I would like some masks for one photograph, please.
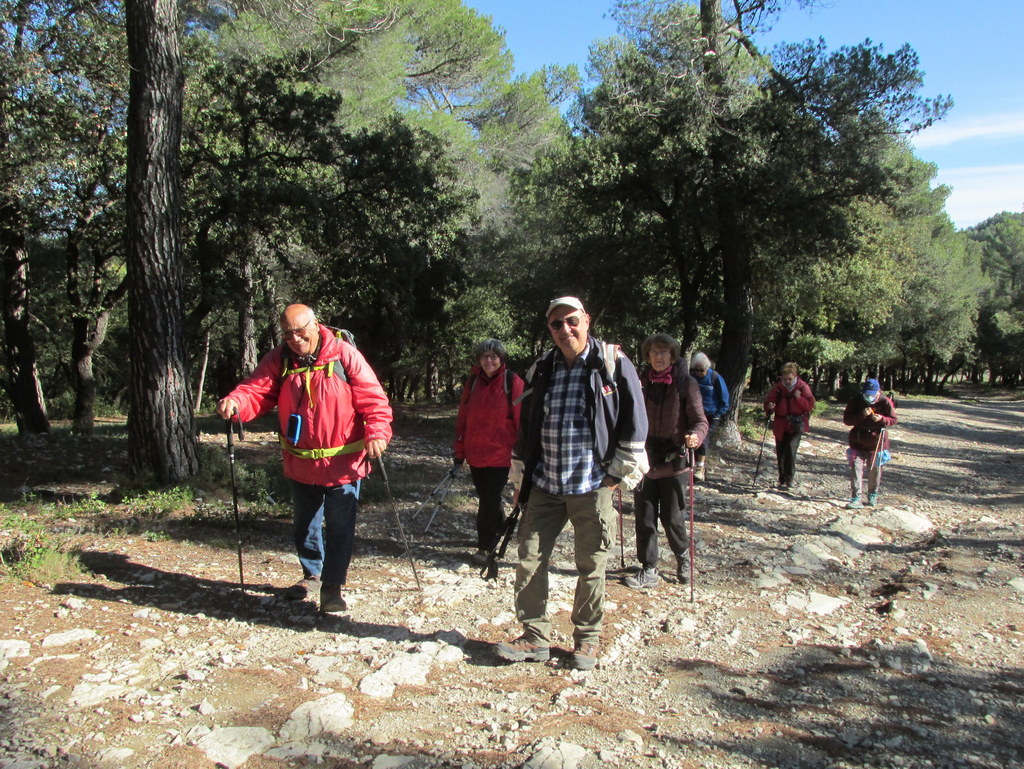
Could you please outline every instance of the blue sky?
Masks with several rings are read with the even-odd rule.
[[[817,8],[800,9],[793,2],[777,17],[773,29],[754,38],[764,50],[780,42],[823,37],[831,49],[870,39],[892,52],[906,42],[918,53],[924,76],[923,96],[951,95],[955,104],[946,119],[912,138],[917,156],[938,166],[937,182],[953,188],[945,208],[958,228],[967,227],[1003,210],[1020,212],[1024,207],[1024,5],[1020,0],[826,0]],[[494,24],[505,31],[507,45],[515,57],[517,72],[531,72],[548,63],[577,64],[584,70],[591,42],[617,32],[608,12],[612,4],[597,0],[465,0],[466,4],[493,18]]]

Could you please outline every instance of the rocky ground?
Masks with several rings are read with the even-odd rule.
[[[622,587],[621,561],[632,567],[633,539],[626,500],[625,559],[617,547],[610,561],[604,654],[596,671],[571,671],[572,534],[562,535],[553,569],[551,603],[559,646],[549,663],[504,664],[493,655],[492,643],[518,635],[512,604],[513,551],[491,583],[466,562],[473,543],[473,498],[464,473],[428,532],[422,531],[432,508],[410,517],[445,471],[451,413],[406,412],[388,456],[390,481],[406,531],[413,539],[416,576],[399,546],[394,511],[379,478],[367,482],[345,616],[318,617],[313,603],[285,601],[279,593],[298,576],[285,517],[246,514],[243,529],[245,591],[239,590],[234,531],[199,515],[143,526],[117,504],[90,520],[72,521],[87,573],[53,585],[0,582],[0,767],[357,767],[787,767],[1024,767],[1024,404],[1016,399],[983,396],[953,399],[901,398],[891,466],[878,507],[847,512],[843,430],[835,406],[816,421],[801,448],[799,488],[786,495],[769,491],[774,461],[769,444],[758,489],[750,485],[759,444],[725,451],[696,491],[697,575],[693,589],[668,580],[649,592]],[[52,444],[25,447],[4,442],[6,511],[24,509],[13,493],[59,494],[102,482],[125,458],[99,442],[89,443],[73,463]],[[256,430],[239,449],[241,463],[273,454],[272,434]]]

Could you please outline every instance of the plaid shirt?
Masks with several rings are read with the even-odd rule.
[[[557,354],[544,404],[544,417],[541,429],[541,453],[533,477],[534,485],[549,493],[559,495],[578,495],[593,491],[601,485],[605,474],[594,454],[594,436],[588,416],[587,390],[589,385],[590,372],[579,357],[571,368],[567,368],[563,357]]]

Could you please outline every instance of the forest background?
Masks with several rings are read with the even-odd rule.
[[[890,52],[869,43],[832,50],[823,40],[761,48],[758,33],[787,8],[785,0],[673,2],[621,0],[612,10],[621,34],[593,44],[586,81],[574,67],[552,66],[514,77],[511,55],[490,19],[454,0],[268,0],[210,5],[153,0],[0,0],[0,248],[5,366],[0,417],[16,420],[21,436],[49,432],[51,419],[71,419],[75,432],[91,433],[97,415],[126,412],[134,469],[170,484],[198,472],[194,419],[280,340],[277,317],[284,303],[304,300],[325,322],[351,330],[395,402],[454,399],[476,340],[500,337],[521,372],[548,341],[542,313],[550,297],[568,293],[585,298],[597,334],[634,353],[648,333],[667,332],[710,355],[733,392],[732,428],[745,387],[763,388],[786,359],[800,361],[818,394],[835,393],[870,373],[892,389],[934,392],[953,376],[1014,388],[1024,370],[1024,212],[998,212],[975,227],[957,231],[943,207],[949,189],[935,183],[936,167],[916,158],[907,137],[944,116],[951,100],[926,96],[917,57],[909,46]]]

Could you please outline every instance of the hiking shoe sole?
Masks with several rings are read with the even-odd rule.
[[[510,643],[503,642],[496,644],[495,649],[496,654],[502,659],[513,662],[544,662],[550,660],[550,649],[546,647],[540,647],[524,648],[516,642]]]
[[[598,660],[598,650],[596,646],[590,644],[586,644],[573,652],[570,665],[575,670],[587,671],[595,668]]]

